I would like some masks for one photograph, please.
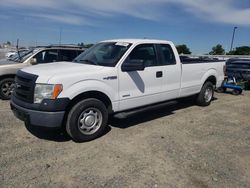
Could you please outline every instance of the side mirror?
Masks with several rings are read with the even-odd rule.
[[[122,65],[121,70],[124,72],[141,71],[143,71],[145,68],[144,61],[142,60],[126,60]]]
[[[37,59],[35,58],[31,58],[30,60],[30,64],[33,65],[37,64]]]

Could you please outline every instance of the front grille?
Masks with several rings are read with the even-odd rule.
[[[17,73],[15,80],[16,85],[15,83],[14,95],[19,99],[29,103],[33,103],[34,92],[35,84],[36,80],[38,76],[36,75],[30,74],[19,70]]]

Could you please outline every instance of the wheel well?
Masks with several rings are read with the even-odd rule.
[[[15,78],[16,75],[12,74],[7,74],[9,75],[4,75],[0,76],[0,80],[7,78]]]
[[[81,94],[80,94],[73,98],[67,108],[67,112],[68,111],[78,102],[84,99],[90,98],[94,98],[99,100],[103,102],[105,106],[106,106],[109,113],[112,113],[112,105],[111,101],[107,95],[101,92],[97,91],[87,91],[89,92],[85,92]]]
[[[209,76],[205,82],[205,83],[209,81],[210,82],[214,85],[216,86],[217,81],[215,76]]]

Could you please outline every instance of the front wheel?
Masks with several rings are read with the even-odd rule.
[[[11,97],[12,91],[13,93],[14,85],[14,78],[6,78],[0,81],[0,98],[4,100],[9,100]]]
[[[196,100],[196,103],[200,106],[206,106],[210,105],[211,102],[213,98],[214,92],[214,87],[212,83],[210,82],[206,82],[202,87],[202,88]]]
[[[86,99],[77,103],[70,111],[67,118],[66,129],[67,132],[71,137],[74,141],[79,142],[89,141],[99,137],[103,134],[107,125],[108,117],[108,112],[106,107],[100,100],[96,99],[92,98],[94,99]]]

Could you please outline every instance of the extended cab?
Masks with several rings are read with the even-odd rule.
[[[193,61],[181,62],[176,49],[172,42],[160,40],[148,40],[144,39],[132,40],[125,39],[123,40],[110,40],[101,42],[97,44],[77,57],[73,62],[61,62],[53,64],[40,65],[23,69],[17,72],[15,90],[11,100],[11,108],[16,116],[27,123],[35,126],[54,127],[60,127],[64,124],[69,135],[76,141],[86,141],[94,139],[101,135],[107,125],[109,115],[115,113],[124,111],[169,100],[193,95],[197,95],[197,103],[202,106],[208,106],[213,98],[214,88],[220,86],[224,78],[224,62],[205,62]]]

